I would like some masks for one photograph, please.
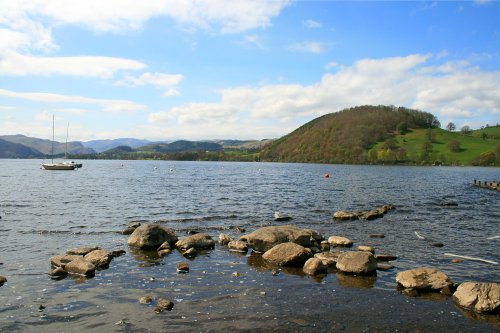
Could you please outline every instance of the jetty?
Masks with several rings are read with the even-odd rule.
[[[472,185],[487,189],[493,190],[500,191],[500,181],[477,181],[475,178],[474,180],[474,184]]]

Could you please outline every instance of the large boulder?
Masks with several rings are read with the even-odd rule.
[[[354,251],[350,252],[345,252],[340,254],[337,260],[336,267],[340,271],[345,273],[356,274],[369,274],[375,272],[377,267],[377,261],[372,253],[363,251]]]
[[[174,244],[178,239],[175,233],[172,229],[164,228],[157,224],[143,224],[135,229],[133,233],[129,236],[127,245],[144,249],[151,248],[157,248],[163,243],[167,241],[170,244]]]
[[[87,261],[92,263],[97,268],[108,268],[110,263],[113,258],[113,256],[111,252],[104,250],[94,250],[85,255],[84,258]]]
[[[398,272],[396,276],[396,281],[400,286],[404,288],[417,290],[424,291],[440,291],[444,288],[449,288],[452,284],[446,274],[438,270],[431,268],[425,267],[420,268]]]
[[[313,258],[308,259],[305,263],[303,269],[304,273],[308,275],[313,275],[326,274],[327,272],[327,265],[325,265],[321,259],[313,257]]]
[[[311,238],[318,236],[312,233],[310,229],[303,229],[293,226],[270,226],[261,228],[249,234],[240,237],[240,240],[247,242],[248,246],[258,252],[266,252],[278,244],[290,242],[298,244],[305,247],[311,246]]]
[[[311,250],[304,247],[298,244],[290,242],[282,243],[275,246],[263,254],[262,258],[266,261],[276,265],[283,266],[292,266],[299,267],[303,266],[306,261],[313,256]]]
[[[83,259],[83,256],[81,255],[56,255],[52,257],[51,258],[51,266],[55,268],[57,267],[61,267],[65,264],[77,259]]]
[[[176,242],[175,245],[179,250],[184,251],[189,250],[187,249],[193,248],[197,250],[214,248],[215,244],[214,240],[208,234],[198,233],[181,239]]]
[[[336,267],[336,265],[338,258],[342,252],[321,252],[315,254],[314,257],[320,259],[326,266],[331,267]]]
[[[454,301],[460,306],[480,313],[490,313],[500,311],[500,284],[498,283],[465,282],[465,283],[460,284],[453,296]]]
[[[84,260],[83,257],[71,261],[68,263],[63,265],[62,268],[69,273],[71,273],[81,275],[88,277],[93,277],[95,274],[95,265],[94,265],[88,261]]]

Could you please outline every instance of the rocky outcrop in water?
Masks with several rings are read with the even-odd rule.
[[[411,289],[419,291],[434,292],[439,292],[445,288],[449,288],[452,284],[447,275],[444,273],[436,269],[425,267],[420,268],[398,272],[396,276],[396,281],[400,287],[407,289]]]
[[[337,260],[336,268],[342,272],[352,274],[369,274],[374,273],[377,268],[377,261],[372,253],[364,251],[353,251],[351,252],[345,252],[340,254]]]
[[[128,239],[128,245],[139,248],[144,249],[158,248],[162,243],[167,242],[170,244],[175,244],[178,240],[176,233],[172,229],[164,228],[157,224],[144,224],[136,228],[133,232]]]
[[[230,242],[231,242],[231,239],[229,235],[222,233],[218,235],[220,236],[219,237],[218,240],[219,244],[225,246]]]
[[[157,250],[157,251],[160,256],[164,256],[170,254],[172,251],[169,243],[168,242],[164,242],[164,243],[160,245],[160,246]]]
[[[228,247],[230,251],[234,251],[238,252],[245,253],[248,251],[248,245],[246,242],[239,240],[235,240],[237,241],[232,241],[227,244]]]
[[[108,268],[110,263],[113,258],[112,253],[108,251],[97,249],[99,250],[95,250],[88,253],[84,256],[84,260],[85,260],[93,264],[96,268],[101,269],[103,269]]]
[[[198,233],[181,239],[176,242],[175,245],[179,250],[184,251],[189,250],[187,249],[193,248],[197,250],[210,249],[214,248],[215,244],[214,240],[209,235],[202,233]]]
[[[286,243],[282,243],[275,246],[263,254],[262,257],[264,260],[275,265],[282,266],[289,266],[302,267],[307,260],[313,256],[312,252],[311,250],[300,245],[292,242],[288,242]]]
[[[328,239],[329,244],[334,247],[337,246],[349,247],[353,245],[353,241],[345,237],[339,236],[330,236]]]
[[[338,258],[342,252],[322,252],[314,255],[314,257],[315,257],[321,260],[326,266],[331,267],[336,267],[336,265]]]
[[[241,240],[247,243],[249,247],[258,252],[266,252],[278,244],[290,242],[298,244],[305,247],[308,247],[312,245],[312,240],[316,238],[321,238],[317,232],[313,232],[309,229],[303,229],[293,226],[270,226],[261,228],[249,234],[240,237]]]
[[[495,313],[500,311],[500,284],[498,283],[465,282],[459,285],[453,296],[454,301],[461,307],[480,313]]]
[[[309,275],[313,275],[313,276],[327,273],[327,265],[325,265],[321,259],[314,257],[312,257],[306,261],[303,267],[303,270],[305,274]]]
[[[129,235],[133,233],[141,224],[140,222],[132,222],[128,224],[126,229],[122,231],[122,234],[127,235]]]
[[[384,206],[372,209],[373,210],[365,211],[350,212],[346,211],[338,211],[333,214],[333,219],[338,220],[359,220],[357,219],[371,220],[382,217],[389,211],[396,208],[392,205],[384,205]]]
[[[3,286],[7,281],[7,280],[4,276],[0,276],[0,286]]]

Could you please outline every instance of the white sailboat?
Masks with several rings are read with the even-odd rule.
[[[78,164],[72,161],[70,163],[69,161],[59,162],[54,163],[54,158],[53,160],[54,152],[54,129],[55,125],[54,114],[53,117],[53,136],[52,140],[51,157],[51,163],[43,163],[42,166],[45,170],[74,170],[83,166],[80,164]],[[67,152],[67,138],[66,140],[66,154]]]

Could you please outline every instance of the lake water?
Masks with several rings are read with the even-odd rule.
[[[473,180],[500,180],[500,168],[406,167],[299,164],[145,161],[83,161],[83,168],[77,171],[41,171],[39,160],[0,160],[0,274],[9,280],[0,290],[0,332],[124,332],[263,331],[434,332],[499,332],[500,315],[477,316],[456,307],[450,298],[434,295],[410,297],[396,291],[395,275],[401,270],[430,266],[442,270],[455,282],[473,281],[500,282],[500,266],[470,260],[454,263],[444,253],[472,256],[500,262],[499,239],[490,239],[500,234],[500,201],[498,192],[472,187]],[[177,274],[175,264],[187,260],[176,251],[162,258],[128,248],[126,236],[120,233],[130,221],[155,222],[174,229],[181,238],[191,230],[209,233],[215,240],[222,231],[235,239],[242,235],[236,228],[243,228],[250,232],[262,226],[284,224],[272,221],[275,210],[294,217],[286,223],[317,230],[325,236],[340,235],[352,239],[355,245],[371,245],[380,254],[392,254],[399,257],[392,263],[396,268],[365,278],[337,274],[334,270],[322,278],[307,277],[294,270],[285,270],[275,277],[257,254],[237,255],[220,246],[189,261],[189,274]],[[109,269],[98,271],[92,279],[70,278],[54,282],[46,275],[50,268],[50,257],[80,246],[98,246],[106,250],[123,249],[128,253],[113,260]],[[332,221],[332,213],[338,210],[366,210],[388,203],[397,208],[376,221]],[[174,301],[173,311],[156,314],[153,306],[139,304],[138,299],[145,294]],[[414,232],[445,245],[439,249],[416,236]],[[367,237],[375,233],[386,234],[382,240]],[[457,203],[445,208],[440,203]],[[331,178],[322,177],[328,171]]]

